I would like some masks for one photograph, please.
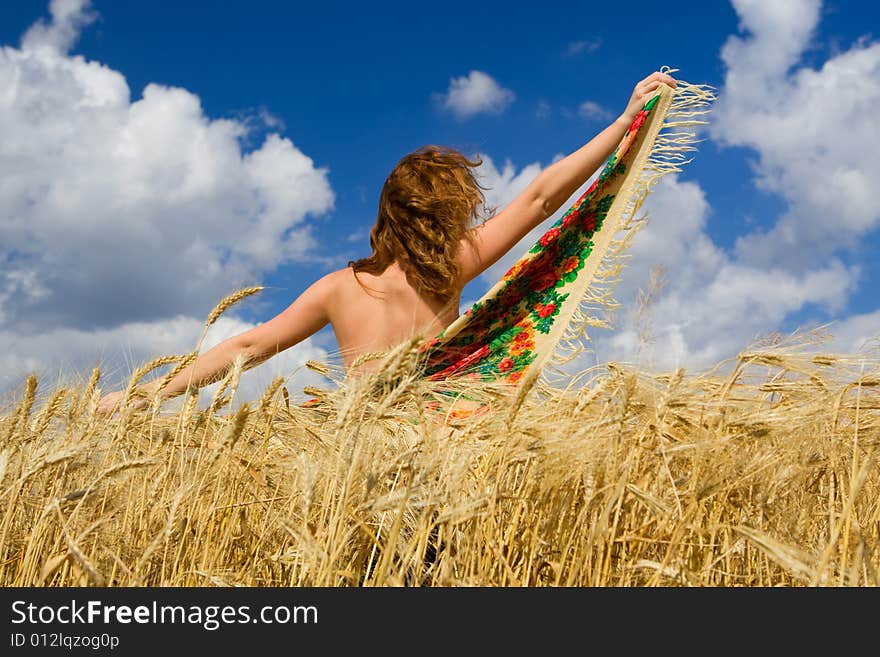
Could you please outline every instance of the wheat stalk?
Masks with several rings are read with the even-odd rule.
[[[240,301],[254,294],[261,292],[265,288],[262,286],[253,286],[241,289],[223,298],[209,314],[205,324],[206,328],[212,326],[217,320],[226,310]]]
[[[336,389],[321,390],[322,404],[274,413],[284,377],[275,378],[254,404],[242,403],[227,418],[195,413],[198,394],[188,393],[177,416],[83,422],[62,409],[69,398],[83,404],[89,388],[48,390],[42,409],[32,418],[36,379],[25,387],[23,400],[0,420],[7,442],[0,454],[0,586],[105,584],[109,586],[198,586],[209,580],[236,586],[729,586],[880,585],[880,470],[876,467],[880,436],[880,362],[860,355],[813,353],[809,335],[798,340],[777,337],[751,345],[725,367],[699,372],[657,372],[617,362],[586,371],[563,389],[541,382],[527,395],[479,381],[429,381],[422,378],[418,357],[407,343],[383,361],[379,373],[347,379]],[[469,417],[457,414],[456,397],[475,399],[493,410]],[[234,388],[237,373],[231,368],[225,380]]]

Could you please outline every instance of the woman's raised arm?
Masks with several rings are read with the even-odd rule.
[[[613,152],[638,112],[662,82],[675,87],[675,80],[667,74],[655,72],[639,82],[635,87],[626,109],[618,118],[581,148],[546,168],[502,211],[476,228],[473,243],[464,239],[459,254],[459,267],[464,285],[496,262],[531,230],[553,214],[600,166]]]

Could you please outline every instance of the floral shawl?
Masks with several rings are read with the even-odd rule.
[[[660,134],[661,129],[703,123],[691,120],[667,120],[693,117],[695,107],[705,106],[712,97],[706,88],[681,82],[676,90],[662,83],[658,94],[648,101],[632,122],[622,140],[590,187],[540,238],[481,299],[442,332],[422,345],[426,376],[432,379],[460,377],[521,383],[536,376],[545,361],[564,362],[563,358],[552,359],[561,340],[570,344],[586,337],[586,325],[604,325],[588,312],[589,301],[608,306],[608,296],[597,292],[609,273],[602,265],[602,260],[619,252],[627,240],[615,240],[614,235],[633,227],[635,213],[660,175],[679,170],[683,160],[682,151],[692,150],[693,133]]]

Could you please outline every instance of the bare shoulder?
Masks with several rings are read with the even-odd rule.
[[[309,287],[316,292],[325,292],[331,290],[337,286],[340,280],[339,271],[334,271],[323,275],[315,280]]]
[[[352,272],[350,266],[330,272],[319,280],[326,286],[330,288],[336,288],[350,283],[353,279]]]
[[[326,299],[328,299],[338,294],[350,282],[351,274],[348,267],[330,272],[317,280],[312,286],[315,292]]]
[[[336,285],[350,276],[349,272],[350,268],[346,267],[341,269],[336,270],[329,273],[320,278],[318,282],[321,282],[325,285]]]

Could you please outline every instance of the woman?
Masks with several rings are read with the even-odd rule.
[[[583,147],[546,168],[502,211],[476,227],[469,226],[485,200],[472,168],[480,164],[449,148],[427,145],[402,158],[388,177],[380,194],[378,217],[370,235],[372,254],[318,280],[302,293],[287,309],[265,323],[216,345],[173,378],[159,394],[164,399],[183,393],[189,385],[200,387],[221,379],[239,355],[249,368],[298,343],[331,323],[347,371],[363,371],[377,363],[371,360],[353,369],[352,364],[363,354],[385,350],[416,334],[430,336],[440,332],[457,318],[461,291],[467,283],[501,258],[531,230],[555,212],[612,153],[640,109],[662,83],[676,87],[673,77],[656,71],[636,84],[625,111]],[[98,412],[113,413],[124,393],[120,391],[105,395],[99,402]],[[155,395],[158,379],[141,387],[149,399]]]

